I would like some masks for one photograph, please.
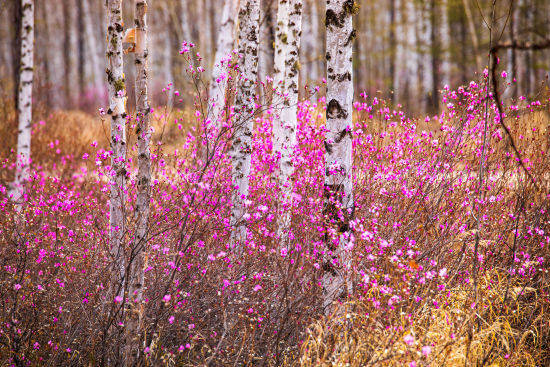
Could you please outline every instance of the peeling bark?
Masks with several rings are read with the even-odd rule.
[[[283,83],[285,75],[285,62],[286,54],[288,51],[288,38],[289,8],[289,0],[278,0],[277,17],[277,23],[275,37],[274,71],[274,86],[278,92],[281,92],[284,87]]]
[[[233,194],[231,220],[232,229],[231,238],[232,246],[236,247],[238,243],[243,243],[246,239],[246,226],[244,222],[245,207],[244,202],[248,196],[249,188],[249,178],[251,167],[252,140],[255,105],[255,89],[257,80],[258,64],[258,59],[260,8],[260,0],[242,0],[239,12],[239,23],[240,27],[239,38],[239,67],[240,73],[237,90],[235,108],[236,115],[233,127],[233,138],[229,153],[232,161],[232,177],[233,183],[236,187]]]
[[[22,12],[20,34],[20,48],[21,46],[18,86],[18,101],[17,105],[18,111],[18,129],[17,150],[16,171],[11,193],[15,202],[20,202],[24,193],[24,187],[30,176],[31,150],[32,97],[33,81],[34,59],[34,0],[21,0],[21,10]]]
[[[136,206],[137,222],[135,238],[131,249],[134,256],[134,260],[129,270],[129,301],[130,308],[128,316],[125,358],[128,366],[136,365],[139,358],[143,312],[144,272],[145,263],[144,258],[146,248],[149,225],[151,170],[150,141],[151,135],[149,124],[149,116],[150,110],[148,98],[148,65],[147,60],[148,56],[147,27],[147,0],[135,0],[135,12],[134,16],[135,30],[135,66],[136,72],[135,81],[136,114],[137,124],[136,131],[138,151],[137,198]]]
[[[289,201],[292,188],[290,177],[294,169],[292,160],[294,155],[294,147],[296,143],[297,117],[298,94],[299,90],[299,55],[301,35],[302,19],[302,0],[291,0],[288,2],[289,12],[289,19],[287,29],[287,46],[285,55],[284,70],[284,88],[283,93],[285,96],[281,113],[281,117],[274,120],[274,137],[276,141],[276,146],[279,150],[281,155],[279,163],[280,176],[279,180],[281,187],[280,204]],[[289,229],[291,220],[290,213],[291,209],[283,209],[278,218],[278,231],[280,236]]]
[[[107,112],[111,123],[111,148],[112,152],[111,159],[110,222],[109,243],[115,270],[119,275],[118,282],[124,282],[125,270],[124,238],[125,232],[125,219],[124,206],[126,186],[126,113],[125,109],[126,99],[125,81],[123,70],[123,55],[122,46],[123,34],[122,11],[122,0],[106,0],[108,18],[107,39],[107,70],[106,68],[109,97],[109,108]],[[123,294],[124,288],[120,287],[119,295]]]
[[[324,274],[322,280],[324,295],[323,305],[326,312],[330,312],[330,307],[334,301],[344,296],[351,291],[351,285],[347,280],[346,274],[350,265],[349,250],[354,241],[350,224],[353,214],[352,157],[352,131],[353,127],[352,116],[353,89],[352,76],[352,43],[355,34],[352,24],[352,16],[357,7],[353,0],[326,0],[326,24],[327,96],[325,151],[325,166],[326,170],[324,194],[324,211],[326,229]]]
[[[228,61],[231,57],[234,43],[235,19],[238,7],[239,0],[227,0],[224,4],[220,28],[217,42],[215,58],[209,89],[211,107],[208,112],[208,119],[218,121],[225,106],[225,83],[221,81],[227,78],[227,69]]]

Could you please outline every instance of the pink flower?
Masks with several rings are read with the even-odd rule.
[[[422,352],[426,357],[431,353],[432,349],[432,347],[427,345],[422,347]]]
[[[170,316],[170,318],[168,320],[170,324],[173,324],[175,319],[175,317],[174,316]]]
[[[403,339],[406,344],[410,346],[414,343],[415,339],[413,338],[415,337],[410,334],[406,334]]]
[[[119,295],[120,296],[116,296],[114,299],[115,303],[121,303],[123,299],[123,297]]]
[[[15,290],[17,290],[21,289],[22,286],[19,284],[15,284],[14,287]]]
[[[163,297],[163,301],[165,302],[169,302],[171,298],[171,295],[166,295]]]

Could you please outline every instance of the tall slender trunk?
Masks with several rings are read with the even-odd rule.
[[[104,72],[102,71],[103,67],[99,59],[97,51],[98,49],[98,42],[96,36],[95,27],[92,26],[93,22],[92,15],[90,11],[90,0],[82,0],[83,18],[84,31],[86,35],[85,39],[87,43],[87,54],[89,57],[88,61],[89,61],[91,65],[90,69],[92,72],[93,89],[95,94],[102,99],[104,98],[104,85],[103,78]],[[109,48],[111,46],[107,44]]]
[[[228,62],[231,58],[231,53],[234,47],[235,21],[239,0],[227,0],[224,4],[216,49],[215,59],[212,72],[209,90],[209,94],[211,106],[208,111],[208,119],[218,121],[225,106],[225,87],[227,79],[227,70]]]
[[[397,85],[396,60],[396,52],[397,48],[396,43],[396,0],[390,0],[389,13],[389,43],[390,53],[389,64],[390,84],[389,88],[391,95],[391,102],[394,103],[396,102],[395,89]]]
[[[272,5],[276,2],[270,0],[269,2],[265,1],[262,1],[261,13],[264,15],[260,25],[260,33],[258,77],[261,82],[265,81],[267,76],[272,76],[274,53],[276,11],[274,11],[275,7]],[[258,88],[259,94],[261,98],[270,97],[270,95],[265,93],[265,90],[259,83]]]
[[[232,213],[231,217],[232,231],[231,235],[232,246],[236,246],[238,242],[244,242],[246,238],[246,226],[243,221],[245,212],[244,201],[248,195],[249,189],[249,176],[251,169],[252,140],[255,104],[255,89],[257,80],[258,64],[258,44],[260,13],[260,0],[241,0],[239,12],[239,23],[240,27],[239,38],[239,54],[241,58],[239,62],[240,73],[237,90],[235,108],[236,117],[233,128],[233,138],[229,153],[232,161],[232,177],[233,183],[236,187],[232,200]]]
[[[441,70],[440,70],[442,86],[446,85],[450,86],[451,80],[451,70],[450,47],[450,31],[448,15],[448,0],[441,0],[440,7],[439,11],[441,24],[440,29],[441,37],[440,35],[441,55]]]
[[[115,287],[120,287],[117,296],[122,295],[124,290],[125,262],[124,246],[125,224],[125,215],[124,206],[126,186],[126,113],[125,109],[126,99],[125,81],[123,70],[123,59],[122,46],[123,34],[122,11],[122,0],[106,0],[108,20],[107,35],[107,67],[106,71],[109,97],[109,107],[107,113],[111,121],[111,137],[110,141],[112,154],[111,159],[110,222],[109,243],[114,263],[114,269],[120,277],[114,281]]]
[[[15,74],[12,69],[12,57],[14,50],[12,50],[10,42],[2,42],[0,46],[0,73],[2,76]],[[0,35],[1,39],[6,40],[10,39],[9,25],[9,20],[11,20],[9,12],[2,11],[4,12],[0,12]]]
[[[188,13],[188,0],[181,0],[180,3],[180,20],[183,40],[181,41],[191,42],[192,38],[191,30],[189,22]]]
[[[64,71],[63,80],[65,97],[64,95],[65,108],[69,108],[72,104],[73,100],[73,96],[76,89],[73,84],[74,79],[74,67],[73,56],[76,50],[75,34],[73,25],[75,5],[74,0],[63,0],[62,4],[63,8],[64,32],[64,47],[63,51]]]
[[[433,85],[434,81],[433,78],[432,51],[434,46],[432,44],[432,19],[430,9],[430,5],[428,1],[421,3],[422,11],[422,32],[421,36],[422,54],[423,76],[422,104],[424,112],[430,111],[432,103],[431,95],[434,88]]]
[[[164,34],[159,34],[162,38],[164,42],[162,49],[163,53],[162,58],[162,67],[163,71],[162,73],[164,80],[162,79],[163,85],[170,84],[170,88],[167,92],[167,104],[168,110],[171,110],[173,106],[174,94],[174,85],[173,87],[174,80],[172,68],[173,68],[172,57],[172,51],[171,32],[168,32]],[[171,19],[169,10],[165,2],[161,3],[161,7],[163,19],[163,27],[169,28],[170,23]]]
[[[417,35],[415,25],[418,21],[415,4],[411,1],[405,1],[404,12],[405,19],[404,30],[406,39],[405,46],[405,56],[404,60],[408,60],[406,64],[404,80],[405,81],[404,88],[405,100],[409,108],[414,109],[415,107],[415,100],[417,95],[419,82],[418,77],[418,69],[419,65],[418,54],[416,50],[416,39]]]
[[[311,34],[308,35],[310,46],[311,52],[309,55],[309,60],[308,64],[309,68],[309,72],[306,74],[311,81],[319,82],[320,77],[321,73],[320,66],[320,60],[322,57],[322,53],[319,49],[318,45],[320,37],[319,36],[319,12],[317,0],[311,0],[308,9],[310,13],[310,30]]]
[[[80,96],[84,93],[85,85],[85,53],[84,38],[85,40],[84,31],[84,22],[83,1],[87,0],[77,0],[77,57],[78,61],[77,65],[78,85],[78,95]]]
[[[130,283],[129,296],[131,308],[128,322],[126,344],[126,362],[129,367],[135,365],[138,359],[142,328],[144,277],[144,253],[146,249],[149,224],[151,169],[149,116],[150,110],[148,98],[148,80],[147,59],[148,55],[147,28],[147,0],[135,0],[134,18],[135,28],[135,66],[136,70],[135,81],[136,117],[137,121],[136,131],[138,150],[137,199],[136,205],[137,221],[136,232],[132,249],[135,259],[130,269],[129,279]]]
[[[286,54],[288,51],[288,36],[287,31],[289,20],[289,0],[278,0],[277,17],[277,22],[275,38],[274,72],[274,86],[280,93],[284,87],[285,65]]]
[[[479,40],[477,32],[470,5],[469,0],[463,0],[463,3],[470,32],[472,39],[473,52],[476,65],[476,71],[481,73],[482,64],[481,57],[479,54]]]
[[[18,94],[18,127],[17,154],[15,178],[12,189],[13,201],[18,202],[21,200],[24,193],[24,186],[30,177],[31,147],[32,100],[33,77],[34,63],[34,0],[21,0],[21,7],[22,15],[21,19],[20,36],[21,58],[20,58]]]
[[[430,0],[430,32],[431,54],[432,86],[430,106],[430,112],[434,112],[437,113],[439,109],[439,94],[440,76],[439,72],[440,62],[440,44],[437,32],[437,17],[436,13],[437,7],[435,0]]]
[[[326,116],[325,159],[325,200],[323,210],[327,227],[325,236],[326,256],[325,270],[322,281],[324,293],[324,308],[329,313],[331,304],[351,289],[351,285],[346,279],[346,273],[350,264],[349,249],[354,240],[350,223],[354,213],[352,173],[352,132],[353,128],[352,113],[353,92],[352,71],[352,45],[355,34],[352,23],[352,15],[355,10],[354,3],[346,0],[326,0],[326,33],[327,87],[326,97],[327,103]]]
[[[466,83],[468,79],[468,64],[469,66],[468,59],[468,50],[466,46],[467,38],[467,33],[466,16],[464,11],[461,11],[460,16],[460,42],[461,46],[460,49],[460,64],[461,84]]]
[[[510,90],[509,94],[511,98],[517,98],[517,54],[515,48],[510,48],[508,51],[508,73],[512,83],[510,86]],[[515,42],[516,12],[515,9],[514,2],[512,2],[511,7],[511,12],[509,28],[509,36],[511,42]]]
[[[22,36],[21,27],[23,14],[22,9],[22,2],[18,0],[12,1],[12,13],[11,15],[14,23],[13,26],[13,35],[11,40],[12,58],[12,68],[14,96],[14,106],[16,110],[18,110],[19,96],[20,76],[21,52],[21,34]]]
[[[296,141],[297,119],[297,112],[299,85],[299,56],[302,21],[302,0],[289,0],[289,19],[287,31],[287,51],[285,57],[284,94],[286,96],[283,103],[283,108],[281,112],[281,118],[274,121],[274,133],[276,142],[276,147],[280,149],[281,156],[279,164],[280,174],[279,181],[281,185],[281,193],[280,200],[281,204],[289,200],[292,188],[290,177],[293,171],[293,164],[294,148]],[[279,216],[278,225],[279,236],[289,229],[291,219],[290,212],[290,208],[286,208],[282,205],[282,210]]]
[[[37,59],[42,61],[43,66],[42,70],[44,77],[43,81],[38,78],[38,82],[46,86],[43,96],[45,103],[48,108],[53,108],[57,107],[54,95],[57,89],[53,87],[54,79],[54,60],[57,56],[53,51],[55,47],[52,45],[53,39],[51,36],[51,18],[52,10],[47,8],[52,6],[47,2],[37,3],[36,11],[44,21],[42,31],[37,33],[38,42],[43,44],[45,46],[38,49]]]

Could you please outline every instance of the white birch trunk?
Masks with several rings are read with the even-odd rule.
[[[443,86],[450,86],[451,81],[450,78],[451,73],[450,46],[450,31],[448,15],[448,0],[441,0],[441,29],[440,27],[441,34],[441,80]]]
[[[394,103],[401,103],[401,94],[402,96],[401,84],[403,80],[404,74],[404,69],[405,63],[402,61],[405,60],[405,54],[403,44],[403,28],[402,5],[402,0],[395,0],[395,62],[395,77],[393,85],[394,99]]]
[[[188,0],[181,0],[180,3],[180,19],[183,39],[182,42],[184,41],[187,42],[191,42],[192,37],[191,36],[191,29],[189,24],[188,13],[188,8],[187,4]]]
[[[104,86],[103,77],[104,73],[102,70],[103,68],[97,53],[98,47],[98,43],[96,36],[95,28],[92,24],[92,16],[89,3],[92,0],[82,0],[83,19],[84,29],[86,35],[85,39],[87,44],[86,53],[89,57],[89,61],[91,65],[92,77],[92,82],[94,91],[99,97],[104,98]]]
[[[208,119],[218,121],[225,106],[225,91],[226,81],[228,60],[230,60],[234,44],[235,19],[238,7],[239,0],[226,0],[224,4],[220,28],[218,37],[214,64],[209,88],[210,98],[210,104],[208,112]]]
[[[137,198],[136,206],[137,220],[136,232],[132,248],[135,258],[131,268],[129,299],[132,301],[127,330],[126,361],[127,366],[134,366],[139,356],[139,343],[141,339],[141,333],[144,281],[144,252],[147,246],[147,240],[149,224],[151,169],[149,114],[147,63],[148,52],[147,33],[147,0],[135,0],[135,13],[134,17],[135,29],[135,65],[136,69],[135,84],[136,111],[137,125],[136,131],[138,151]]]
[[[294,146],[296,142],[299,71],[299,56],[302,20],[302,0],[289,0],[288,4],[289,10],[289,20],[287,28],[287,35],[286,44],[284,85],[283,93],[285,97],[280,119],[274,119],[274,137],[277,142],[276,146],[280,151],[281,156],[279,162],[281,191],[280,200],[281,204],[289,200],[292,187],[291,183],[289,179],[293,171],[293,164],[292,160],[294,153]],[[286,208],[282,205],[280,207],[281,211],[279,217],[278,230],[280,237],[290,226],[290,208]]]
[[[476,65],[476,72],[481,73],[482,62],[479,53],[479,40],[470,4],[470,0],[463,0],[463,3],[465,11],[469,29],[470,34],[472,38],[472,44],[473,46]]]
[[[126,97],[125,83],[123,69],[123,53],[122,48],[123,34],[122,11],[122,0],[106,0],[108,20],[107,37],[107,70],[106,68],[109,97],[109,108],[107,113],[111,121],[111,175],[110,182],[111,186],[110,197],[110,227],[109,240],[110,248],[113,258],[115,270],[119,272],[120,282],[124,279],[125,266],[124,245],[125,223],[124,201],[126,187],[126,113],[125,109]],[[121,287],[120,295],[125,290]]]
[[[408,107],[414,107],[409,104],[414,103],[418,89],[418,65],[419,63],[417,58],[418,54],[416,51],[416,43],[417,45],[415,26],[418,20],[415,10],[415,7],[413,1],[406,1],[405,5],[406,25],[405,23],[406,35],[406,71],[405,76],[407,91],[407,99]]]
[[[74,25],[76,18],[75,13],[77,9],[76,2],[73,0],[63,0],[64,36],[64,48],[63,52],[64,62],[64,83],[65,102],[66,108],[72,108],[73,106],[75,93],[78,89],[76,87],[77,73],[75,60],[74,56],[78,54],[77,47],[77,29]]]
[[[169,30],[164,32],[159,32],[159,36],[163,38],[162,39],[164,44],[162,48],[162,63],[161,63],[163,71],[162,74],[164,78],[163,83],[166,87],[170,83],[170,89],[166,91],[167,95],[167,105],[168,111],[172,111],[174,96],[174,79],[172,69],[172,50],[171,35],[169,29],[170,19],[170,13],[166,3],[162,2],[161,6],[163,18],[163,23],[162,27]]]
[[[17,155],[15,177],[11,193],[15,202],[19,203],[24,193],[24,186],[30,177],[31,147],[32,100],[34,60],[34,0],[21,0],[22,14],[22,19],[20,32],[21,36],[21,55],[19,72],[20,74],[18,90],[18,126]]]
[[[258,59],[258,43],[260,12],[260,0],[242,0],[239,12],[239,23],[240,27],[239,38],[239,54],[241,58],[239,62],[240,73],[236,95],[236,117],[233,129],[233,137],[230,152],[232,163],[232,179],[236,189],[233,194],[231,223],[232,227],[232,246],[236,246],[238,242],[244,242],[246,238],[246,226],[244,222],[245,207],[244,203],[249,191],[249,176],[251,168],[252,141],[255,105],[255,91],[257,79]]]
[[[424,2],[421,6],[422,29],[420,42],[422,51],[421,57],[422,61],[421,61],[423,73],[422,74],[423,78],[422,87],[422,102],[423,110],[427,112],[429,105],[429,96],[433,89],[433,77],[431,57],[431,29],[432,25],[430,19],[430,7],[428,2]]]
[[[310,38],[312,52],[310,56],[309,68],[310,72],[308,76],[309,79],[315,81],[316,83],[320,82],[320,77],[321,73],[320,62],[322,52],[319,48],[318,44],[320,41],[319,36],[320,32],[319,25],[319,12],[318,7],[317,0],[311,0],[309,9],[310,13],[311,35],[308,35],[309,40]]]
[[[275,37],[274,66],[274,87],[277,92],[281,92],[284,87],[283,81],[285,74],[285,61],[288,50],[288,38],[287,29],[289,21],[289,0],[278,0],[277,21]]]
[[[327,0],[326,7],[326,24],[327,94],[325,153],[325,195],[324,212],[327,229],[325,240],[326,269],[322,279],[325,311],[330,313],[330,306],[337,299],[351,290],[351,285],[346,279],[346,273],[350,264],[349,255],[350,246],[353,242],[350,221],[353,215],[352,154],[352,131],[353,127],[352,116],[353,89],[352,74],[352,46],[354,35],[352,23],[353,6],[347,0]]]

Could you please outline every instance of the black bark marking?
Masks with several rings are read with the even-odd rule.
[[[347,118],[348,114],[341,106],[339,102],[335,99],[333,99],[328,103],[326,113],[327,118],[334,119],[338,118],[339,119],[343,119]]]

